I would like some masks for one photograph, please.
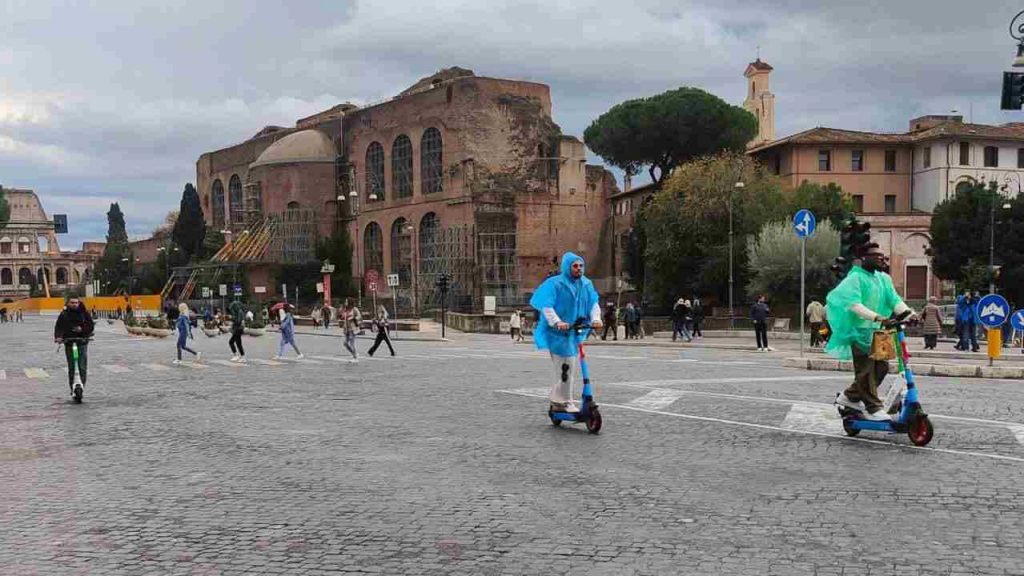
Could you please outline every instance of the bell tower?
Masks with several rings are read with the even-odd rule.
[[[754,62],[749,63],[743,75],[748,79],[747,96],[742,106],[757,118],[758,124],[758,133],[748,146],[753,147],[771,141],[775,139],[774,118],[774,97],[769,88],[769,77],[773,67],[758,58]]]

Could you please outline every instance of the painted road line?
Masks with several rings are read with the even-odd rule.
[[[917,450],[962,456],[978,457],[1024,464],[1024,458],[994,454],[926,446],[915,446],[911,444],[900,444],[878,439],[862,437],[851,437],[844,434],[827,433],[808,430],[793,429],[776,426],[686,414],[675,413],[616,404],[601,402],[601,409],[609,407],[690,420],[765,430],[832,438],[854,442],[861,442],[870,443],[898,450]],[[527,393],[522,391],[506,390],[498,390],[499,393],[529,397],[543,397],[547,394]]]
[[[612,382],[604,385],[619,385],[650,388],[664,386],[671,386],[689,384],[712,384],[745,383],[788,382],[846,381],[850,380],[850,375],[828,375],[824,376],[792,376],[770,377],[738,378],[719,378],[658,380],[631,382]]]
[[[1020,444],[1024,444],[1024,425],[1013,425],[1008,427],[1012,433]]]
[[[39,368],[24,368],[23,370],[26,377],[34,379],[41,379],[50,377],[46,370]]]
[[[833,406],[821,404],[817,405],[794,403],[782,423],[780,427],[795,430],[802,430],[836,435],[842,432],[842,421],[837,411]]]
[[[126,373],[131,372],[131,369],[125,366],[119,365],[112,365],[104,364],[99,366],[109,372],[116,373]]]
[[[155,371],[165,371],[169,370],[169,367],[162,364],[145,363],[140,365],[150,370]]]
[[[245,365],[237,362],[232,362],[228,360],[218,359],[214,359],[212,360],[208,360],[209,363],[214,364],[226,366],[235,368],[239,368]]]
[[[194,369],[205,369],[209,366],[205,364],[198,364],[194,362],[182,362],[180,365],[188,367]]]
[[[666,408],[686,394],[682,391],[667,389],[655,389],[645,395],[631,401],[626,405],[636,407],[656,410]]]
[[[268,366],[279,366],[283,364],[282,362],[271,360],[256,358],[254,358],[249,361],[258,364]]]
[[[344,363],[350,363],[351,358],[328,356],[313,355],[309,357],[312,358],[331,362]]]
[[[0,370],[0,380],[5,380],[7,379],[7,375],[6,370]]]

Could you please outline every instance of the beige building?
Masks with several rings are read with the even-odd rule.
[[[754,62],[750,63],[743,74],[748,80],[747,96],[743,104],[744,108],[756,117],[758,124],[758,135],[748,144],[752,147],[775,140],[774,94],[770,92],[769,79],[770,74],[773,69],[770,65],[757,58]]]

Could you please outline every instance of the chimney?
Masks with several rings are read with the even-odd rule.
[[[631,175],[627,173],[627,174],[624,175],[624,192],[629,192],[631,189]]]

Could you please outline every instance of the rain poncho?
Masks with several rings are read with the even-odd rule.
[[[543,308],[552,308],[561,320],[571,325],[580,317],[590,320],[593,307],[598,303],[599,297],[591,281],[584,276],[575,280],[571,277],[571,265],[578,260],[583,261],[581,257],[568,251],[562,258],[560,274],[546,279],[536,290],[530,301],[530,305],[541,313],[540,320],[534,330],[534,339],[538,350],[546,349],[559,356],[571,357],[577,354],[578,344],[586,338],[588,331],[585,330],[578,334],[573,330],[562,332],[548,324],[543,314]]]
[[[852,356],[850,345],[856,345],[864,352],[870,351],[874,331],[880,328],[880,323],[864,319],[851,310],[852,305],[860,304],[883,317],[889,317],[902,304],[902,300],[896,291],[889,275],[883,272],[869,272],[858,266],[853,266],[845,279],[828,294],[826,302],[826,315],[832,333],[825,349],[826,353],[840,360],[850,360]]]

